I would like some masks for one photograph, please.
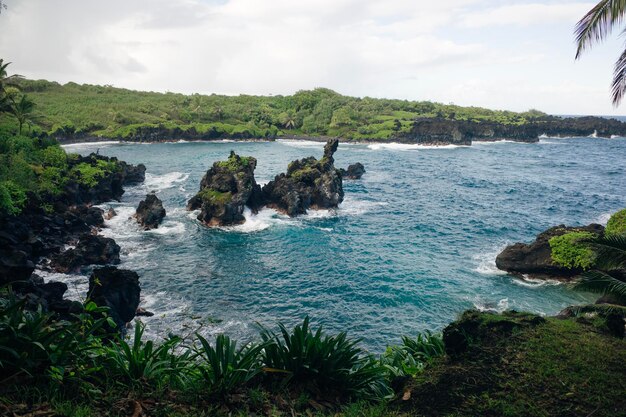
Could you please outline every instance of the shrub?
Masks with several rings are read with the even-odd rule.
[[[219,394],[231,392],[234,388],[241,387],[261,373],[261,367],[259,359],[261,351],[265,348],[265,344],[249,344],[237,349],[237,343],[224,335],[217,335],[215,347],[211,346],[207,340],[201,336],[196,335],[201,344],[196,353],[200,359],[199,370],[205,383],[210,391]]]
[[[260,334],[267,345],[263,352],[263,362],[268,373],[273,374],[284,375],[286,380],[302,384],[314,391],[327,391],[349,396],[362,396],[369,395],[384,396],[390,393],[384,379],[385,371],[379,362],[366,355],[357,345],[359,340],[348,340],[345,331],[334,336],[326,336],[320,326],[314,333],[309,327],[309,319],[307,316],[301,325],[296,326],[291,333],[280,323],[280,336],[265,329]]]
[[[423,370],[427,363],[445,354],[445,349],[442,337],[438,334],[433,334],[429,332],[425,332],[412,339],[403,335],[401,345],[393,346],[388,347],[386,351],[381,358],[381,362],[387,369],[391,377],[408,376],[414,376]]]
[[[594,238],[595,234],[587,232],[571,232],[562,235],[553,237],[549,241],[551,249],[551,255],[554,262],[559,265],[569,268],[580,268],[584,270],[591,268],[594,264],[596,256],[593,250],[586,244],[582,241]]]
[[[141,322],[136,321],[133,341],[130,345],[126,340],[120,339],[105,348],[106,373],[112,380],[125,385],[137,385],[150,384],[157,385],[164,383],[182,384],[186,379],[190,371],[191,358],[189,350],[177,355],[176,351],[182,340],[177,337],[169,338],[158,346],[152,341],[143,341],[145,326]]]
[[[26,202],[27,197],[24,189],[10,180],[6,181],[0,182],[0,212],[11,215],[15,215],[20,213]]]
[[[623,209],[613,214],[607,223],[605,231],[605,235],[613,235],[626,234],[626,209]]]

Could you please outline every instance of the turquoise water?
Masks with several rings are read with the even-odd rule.
[[[463,310],[473,307],[501,310],[507,308],[553,314],[568,305],[594,299],[553,282],[533,282],[498,273],[494,264],[495,255],[508,243],[532,240],[537,233],[550,226],[562,223],[573,225],[607,221],[608,214],[626,206],[626,139],[580,139],[546,139],[537,144],[500,142],[461,147],[430,148],[405,145],[340,145],[335,160],[338,167],[361,161],[368,171],[361,181],[344,181],[345,201],[337,211],[316,212],[293,220],[266,209],[240,227],[210,230],[198,224],[194,215],[185,210],[186,201],[197,191],[201,177],[215,160],[225,159],[231,150],[258,158],[257,181],[263,184],[285,169],[289,161],[311,155],[321,157],[323,144],[308,142],[245,143],[171,143],[146,145],[98,144],[69,146],[67,150],[83,153],[94,151],[148,166],[146,184],[128,189],[121,203],[109,204],[119,212],[102,233],[114,237],[122,247],[122,267],[136,270],[141,275],[143,306],[157,314],[146,320],[150,334],[161,337],[171,332],[186,335],[198,329],[208,335],[224,332],[243,340],[256,335],[256,322],[272,327],[279,321],[292,326],[307,314],[331,331],[347,330],[351,336],[363,338],[363,347],[379,352],[388,344],[398,342],[399,337],[427,329],[440,330]],[[144,194],[155,189],[168,212],[164,225],[155,231],[142,232],[129,217]],[[84,276],[54,276],[68,281],[75,297],[86,287]]]

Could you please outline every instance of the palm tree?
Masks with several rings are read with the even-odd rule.
[[[10,112],[15,116],[18,121],[19,127],[18,132],[20,136],[22,133],[24,123],[31,124],[32,122],[34,109],[36,104],[25,95],[21,95],[19,100],[11,99]]]
[[[595,269],[583,273],[582,277],[580,282],[576,284],[575,288],[580,290],[599,293],[611,296],[612,300],[619,304],[626,305],[626,234],[619,235],[609,235],[592,239],[588,242],[590,246],[596,253]]]
[[[626,1],[622,0],[601,0],[598,4],[591,9],[577,24],[575,28],[575,33],[577,45],[576,59],[579,59],[583,52],[588,49],[595,43],[604,40],[611,32],[614,26],[621,24],[626,14]],[[626,48],[615,63],[612,85],[612,99],[614,106],[618,106],[626,92]],[[626,33],[626,29],[622,31],[622,35]]]
[[[4,93],[5,89],[5,86],[10,85],[15,85],[16,81],[20,78],[23,76],[16,74],[8,75],[7,68],[11,63],[10,61],[5,63],[3,59],[0,59],[0,93]]]

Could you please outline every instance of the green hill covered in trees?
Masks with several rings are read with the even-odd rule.
[[[417,118],[440,118],[459,121],[488,122],[509,125],[521,125],[547,117],[544,113],[534,110],[522,113],[443,104],[426,101],[413,101],[347,97],[325,88],[297,92],[290,96],[257,96],[243,95],[235,96],[141,92],[107,86],[68,84],[62,85],[51,81],[21,79],[19,86],[37,105],[34,121],[35,129],[64,138],[87,136],[128,139],[143,129],[159,127],[168,130],[179,129],[179,134],[193,129],[199,134],[215,130],[218,136],[263,138],[284,135],[307,136],[332,136],[347,139],[369,139],[386,140],[409,132]]]

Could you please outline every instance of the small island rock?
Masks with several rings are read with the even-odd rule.
[[[548,277],[555,278],[570,278],[580,274],[583,270],[576,268],[568,268],[555,263],[551,255],[552,251],[549,242],[551,238],[573,232],[590,232],[598,235],[602,235],[604,231],[604,227],[597,224],[593,224],[583,227],[567,227],[564,225],[555,226],[539,234],[534,242],[530,244],[516,243],[505,248],[496,258],[496,265],[499,269],[516,274],[527,274],[542,278]]]
[[[314,156],[294,161],[289,164],[287,172],[279,175],[263,187],[263,196],[267,205],[283,212],[293,217],[301,214],[305,214],[309,208],[318,209],[336,208],[343,200],[344,194],[341,174],[339,170],[335,168],[333,155],[338,147],[338,139],[332,138],[325,144],[323,158],[318,161]]]
[[[160,199],[154,194],[148,194],[145,199],[140,202],[135,215],[137,222],[143,226],[144,230],[149,230],[158,228],[166,214],[166,212]]]
[[[226,161],[216,161],[202,179],[200,189],[197,195],[190,199],[187,205],[187,210],[194,210],[201,209],[197,219],[208,226],[224,226],[241,224],[245,222],[244,211],[245,207],[249,207],[253,212],[257,212],[262,203],[261,189],[254,177],[257,160],[252,157],[242,157],[232,152]]]
[[[359,162],[349,165],[347,169],[340,168],[340,171],[343,179],[351,179],[353,180],[360,179],[365,172],[364,165]]]

